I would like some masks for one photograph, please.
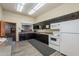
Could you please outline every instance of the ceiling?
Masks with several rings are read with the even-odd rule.
[[[34,13],[35,14],[29,15],[28,14],[28,12],[38,3],[26,3],[22,11],[23,12],[19,12],[15,9],[17,9],[16,5],[17,7],[17,3],[2,3],[0,4],[3,8],[3,9],[8,11],[15,12],[26,15],[27,16],[28,15],[29,16],[36,17],[37,17],[48,11],[57,7],[61,5],[61,3],[48,3],[46,4]]]

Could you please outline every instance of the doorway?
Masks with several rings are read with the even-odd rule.
[[[5,34],[9,41],[16,41],[16,23],[6,22],[5,23]]]

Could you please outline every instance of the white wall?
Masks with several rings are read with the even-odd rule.
[[[67,4],[62,4],[62,5],[56,8],[51,10],[46,13],[44,13],[44,14],[39,16],[38,18],[37,16],[36,23],[39,22],[47,20],[53,18],[61,16],[67,14],[74,12],[79,11],[79,2],[78,4],[76,3],[69,3],[71,4],[65,3]]]
[[[2,7],[0,5],[0,21],[2,17]]]
[[[22,23],[34,24],[33,23],[34,18],[32,18],[30,17],[17,14],[7,11],[3,11],[3,15],[2,19],[3,21],[12,22],[16,23],[16,37],[18,42],[19,36],[18,35],[20,31],[20,30],[22,27],[21,28]]]
[[[33,20],[35,19],[30,17],[17,14],[7,11],[3,11],[3,15],[2,19],[5,21],[17,23],[19,26],[21,28],[20,24],[21,25],[23,23],[33,24],[34,21]]]

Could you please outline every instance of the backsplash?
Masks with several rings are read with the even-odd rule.
[[[37,31],[35,32],[46,33],[53,34],[54,31],[57,31],[57,29],[39,29],[34,31]]]

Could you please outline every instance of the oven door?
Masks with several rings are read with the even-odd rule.
[[[50,36],[49,39],[49,44],[58,45],[59,45],[60,41],[59,37]]]

